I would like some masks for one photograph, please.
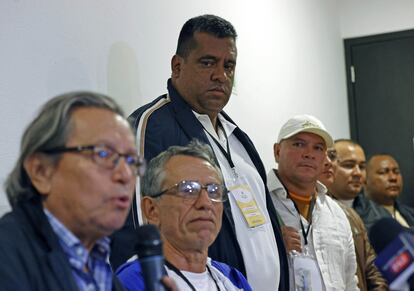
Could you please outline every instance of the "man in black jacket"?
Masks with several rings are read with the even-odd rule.
[[[251,140],[230,118],[223,110],[229,99],[232,91],[237,57],[236,38],[236,31],[228,21],[213,15],[204,15],[187,20],[180,33],[177,50],[171,61],[172,74],[168,84],[168,94],[159,97],[152,102],[137,109],[129,118],[137,133],[137,144],[141,153],[148,161],[172,145],[185,145],[195,138],[211,146],[224,176],[225,183],[231,192],[229,199],[224,205],[222,228],[216,240],[209,248],[209,256],[236,268],[243,272],[254,290],[289,290],[287,258],[277,219],[277,215],[266,186],[266,174],[261,160]],[[137,205],[133,204],[133,209],[124,229],[114,236],[112,264],[117,266],[131,256],[134,243],[133,228],[143,221],[140,217],[140,190],[137,186]]]
[[[390,155],[386,154],[378,154],[372,156],[369,160],[367,166],[367,179],[365,189],[366,196],[373,201],[374,208],[377,215],[377,220],[383,217],[392,217],[398,221],[402,225],[406,227],[410,227],[414,226],[414,209],[399,202],[397,198],[399,197],[403,188],[403,178],[401,174],[398,162]]]
[[[0,290],[61,290],[65,291],[84,290],[124,290],[114,275],[108,262],[110,249],[108,236],[123,225],[131,205],[137,173],[141,173],[141,159],[136,153],[136,147],[133,133],[119,106],[106,96],[87,92],[76,92],[55,97],[45,104],[39,114],[25,131],[22,139],[20,156],[5,185],[7,195],[13,210],[0,219]]]
[[[391,156],[382,154],[372,156],[367,165],[363,148],[359,144],[352,140],[346,139],[340,139],[335,141],[334,147],[336,152],[337,157],[333,164],[335,175],[335,183],[330,187],[330,191],[334,193],[342,193],[339,199],[348,206],[354,208],[362,219],[364,223],[368,233],[372,225],[381,218],[392,216],[404,224],[404,222],[410,226],[414,226],[414,210],[410,207],[406,206],[399,202],[397,198],[402,190],[402,177],[400,173],[398,164]],[[364,193],[360,192],[364,185]]]

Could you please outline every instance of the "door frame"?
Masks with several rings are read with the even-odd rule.
[[[353,62],[352,57],[352,48],[355,46],[385,41],[397,39],[402,39],[410,37],[414,37],[414,29],[401,31],[381,34],[376,35],[344,39],[345,56],[346,74],[348,98],[348,104],[350,127],[351,139],[352,139],[358,142],[359,140],[359,135],[357,126],[358,122],[357,117],[355,96],[354,87],[352,80],[353,76],[352,69]]]

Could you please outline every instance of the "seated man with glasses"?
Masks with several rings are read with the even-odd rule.
[[[143,160],[138,156],[133,133],[119,106],[111,99],[103,95],[86,92],[76,92],[55,97],[45,104],[38,115],[30,124],[23,135],[19,159],[6,181],[5,188],[8,198],[13,210],[0,218],[0,282],[2,290],[124,290],[120,283],[113,274],[108,262],[110,249],[108,236],[123,225],[131,205],[135,186],[136,176],[143,173]]]
[[[168,275],[174,279],[180,290],[252,290],[243,275],[235,269],[227,265],[213,260],[208,257],[208,248],[214,242],[221,227],[223,208],[223,201],[227,200],[227,191],[223,182],[223,177],[209,146],[194,141],[185,147],[173,146],[152,159],[142,180],[142,192],[141,209],[148,222],[158,227],[163,241],[163,250],[165,258],[165,268]],[[141,268],[137,259],[122,265],[116,273],[127,290],[145,290]]]

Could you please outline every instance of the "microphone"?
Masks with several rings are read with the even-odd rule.
[[[400,291],[407,290],[414,290],[414,233],[409,229],[402,226],[393,218],[382,218],[373,225],[369,233],[369,238],[372,245],[377,254],[377,257],[374,262],[380,271],[387,280],[388,281],[390,290],[396,290]]]
[[[164,258],[162,252],[162,243],[159,232],[156,226],[150,224],[141,226],[136,230],[137,238],[137,243],[135,246],[135,251],[141,266],[145,286],[147,291],[165,291],[167,290],[162,283],[161,279],[166,273],[164,266]]]

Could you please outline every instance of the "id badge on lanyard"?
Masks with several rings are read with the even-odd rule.
[[[295,251],[290,252],[291,267],[294,271],[292,273],[294,277],[294,285],[295,291],[314,291],[325,290],[323,281],[319,267],[316,260],[309,252],[306,245],[302,254]]]
[[[266,223],[266,219],[260,208],[259,208],[252,192],[252,190],[244,177],[238,175],[230,182],[228,186],[230,193],[234,198],[246,222],[250,228],[258,227]]]
[[[248,227],[252,228],[260,226],[266,223],[266,219],[262,211],[258,206],[252,190],[246,179],[242,176],[237,173],[237,169],[232,159],[231,154],[228,138],[226,136],[226,146],[227,150],[225,150],[221,144],[206,130],[224,156],[228,162],[231,169],[233,177],[226,182],[226,186],[230,193],[236,201],[237,205],[241,212],[248,226]],[[224,128],[221,130],[225,133]]]
[[[312,220],[313,212],[316,201],[316,193],[312,199],[310,203],[309,208],[308,218],[309,224],[306,230],[303,224],[298,206],[296,204],[292,199],[292,201],[297,212],[298,212],[301,229],[304,241],[304,244],[302,253],[295,251],[291,251],[289,255],[292,271],[295,291],[312,291],[326,290],[323,281],[319,266],[317,262],[315,257],[310,253],[309,248],[309,242],[308,237],[312,224]]]

